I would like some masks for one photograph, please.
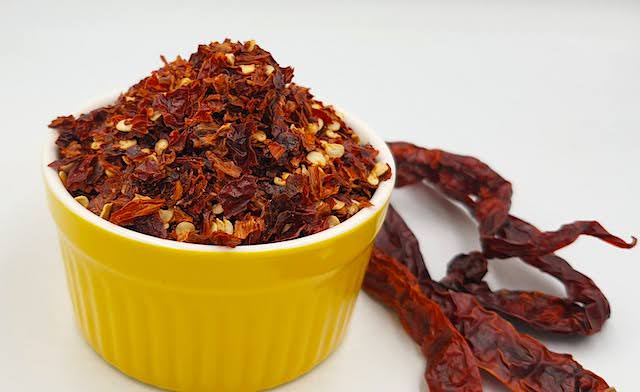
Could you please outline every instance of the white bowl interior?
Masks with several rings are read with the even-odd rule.
[[[93,224],[113,233],[152,245],[188,251],[213,252],[261,252],[278,249],[289,249],[304,246],[340,235],[351,230],[364,222],[384,206],[385,201],[389,198],[394,187],[396,170],[391,153],[385,142],[379,137],[362,121],[352,114],[342,111],[346,123],[353,128],[363,142],[369,143],[380,152],[378,161],[387,163],[391,167],[392,174],[391,178],[380,183],[371,200],[373,206],[364,208],[348,219],[333,227],[318,233],[295,239],[273,243],[253,245],[243,245],[232,248],[223,246],[187,243],[160,238],[136,232],[114,224],[99,217],[80,205],[64,187],[56,172],[46,165],[57,159],[57,150],[55,144],[57,132],[53,131],[44,148],[42,161],[44,177],[55,197],[63,203],[69,210]],[[112,95],[107,98],[99,99],[86,106],[81,112],[87,112],[95,108],[109,104],[115,100],[116,96]]]

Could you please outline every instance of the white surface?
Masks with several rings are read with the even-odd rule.
[[[304,6],[294,2],[212,2],[190,3],[162,1],[122,2],[59,1],[41,4],[3,0],[0,6],[0,91],[2,183],[0,241],[0,389],[8,391],[148,391],[153,390],[119,374],[97,357],[81,339],[74,325],[53,225],[46,211],[39,170],[40,146],[47,136],[44,127],[55,115],[69,113],[94,96],[129,85],[159,65],[158,55],[190,54],[196,44],[228,36],[239,39],[255,38],[283,64],[294,64],[298,83],[312,86],[315,94],[356,113],[387,139],[402,139],[481,157],[515,183],[514,212],[549,230],[577,218],[596,218],[620,235],[640,234],[638,169],[640,165],[640,76],[640,2],[599,1],[455,2],[389,2],[384,4],[315,2]],[[540,337],[554,350],[573,353],[578,360],[624,392],[636,389],[636,358],[640,351],[638,302],[639,250],[620,251],[589,238],[560,253],[595,280],[611,301],[614,315],[600,334],[587,338]],[[426,391],[422,376],[425,361],[389,312],[362,294],[345,342],[333,356],[311,373],[278,391]],[[396,192],[394,201],[421,239],[429,266],[436,278],[443,274],[447,260],[456,253],[478,248],[473,224],[458,210],[427,191],[416,189]],[[561,294],[561,285],[516,263],[502,261],[492,263],[491,282],[495,287],[528,287]],[[486,390],[503,391],[492,382]]]

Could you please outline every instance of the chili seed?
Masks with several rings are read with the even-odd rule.
[[[322,153],[318,151],[312,151],[307,154],[307,160],[313,165],[321,166],[325,166],[327,162],[326,159]]]
[[[224,211],[222,206],[220,203],[216,203],[218,204],[213,205],[212,210],[213,214],[218,215],[223,213]]]
[[[118,143],[120,149],[125,150],[136,145],[137,144],[137,140],[135,139],[128,139],[126,140],[120,140]]]
[[[181,88],[182,87],[187,86],[192,83],[192,80],[190,78],[186,77],[181,79],[177,87],[177,88]]]
[[[327,125],[326,127],[328,131],[330,131],[335,132],[340,130],[341,126],[339,122],[335,121],[333,121],[333,122]]]
[[[224,226],[223,231],[227,234],[233,234],[234,230],[234,228],[232,222],[226,218],[224,218],[223,221]]]
[[[164,151],[168,148],[169,143],[168,142],[166,139],[160,139],[155,143],[154,150],[157,155],[162,155]]]
[[[159,112],[153,112],[153,113],[150,118],[150,120],[154,122],[158,120],[162,115],[162,113],[158,111]]]
[[[345,207],[345,203],[342,201],[334,199],[335,202],[332,208],[332,210],[339,210]]]
[[[323,128],[324,124],[323,120],[319,118],[317,123],[309,123],[306,128],[307,132],[314,134],[315,134],[321,130]]]
[[[275,69],[274,67],[270,65],[266,65],[265,68],[265,72],[267,76],[271,75],[274,71]]]
[[[255,66],[254,64],[251,64],[247,65],[240,65],[241,73],[247,75],[253,73],[255,70]]]
[[[113,204],[114,203],[105,203],[101,211],[99,217],[108,220],[110,215]]]
[[[101,145],[103,144],[103,142],[95,141],[91,143],[90,148],[94,150],[99,150]]]
[[[64,171],[60,171],[59,170],[58,175],[63,185],[66,185],[67,179],[67,175]]]
[[[89,201],[87,197],[83,195],[73,198],[84,207],[87,208],[89,204]]]
[[[118,131],[125,132],[130,132],[132,129],[132,125],[130,124],[126,124],[125,119],[121,120],[116,124],[116,128]]]
[[[343,156],[345,151],[344,147],[342,144],[330,143],[326,143],[324,147],[326,152],[329,157],[334,158],[339,158]]]
[[[367,178],[367,182],[371,185],[373,186],[377,186],[379,184],[379,180],[375,173],[372,171]]]
[[[373,173],[378,177],[383,175],[384,174],[388,171],[389,167],[386,163],[378,162],[377,162],[374,167],[373,169]]]
[[[172,209],[160,209],[158,212],[159,216],[163,223],[169,223],[172,219],[174,214],[174,210]]]
[[[328,129],[325,133],[327,136],[328,137],[332,139],[340,138],[340,135],[333,131],[329,130]]]
[[[352,202],[347,208],[347,213],[350,217],[351,216],[355,214],[359,211],[360,207],[358,202],[354,200],[352,200]]]
[[[253,139],[258,142],[264,142],[267,138],[266,133],[262,131],[258,131],[254,133],[253,132],[252,137]]]
[[[183,221],[178,224],[175,229],[176,236],[178,241],[185,241],[191,233],[195,232],[195,227],[193,223],[187,221]]]

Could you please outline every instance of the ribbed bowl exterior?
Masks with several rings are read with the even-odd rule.
[[[75,315],[81,331],[88,342],[105,360],[131,377],[164,389],[184,391],[255,391],[269,388],[291,380],[306,372],[327,357],[341,341],[350,317],[368,261],[370,246],[351,262],[321,276],[314,276],[289,286],[251,293],[218,293],[214,291],[170,289],[128,277],[106,268],[98,261],[86,255],[61,233],[60,240]]]

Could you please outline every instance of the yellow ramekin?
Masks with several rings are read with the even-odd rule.
[[[76,202],[63,186],[56,172],[46,166],[56,158],[55,134],[44,151],[43,170],[50,210],[58,228],[60,243],[76,320],[86,340],[106,361],[133,378],[164,389],[184,391],[253,391],[267,389],[297,378],[327,357],[340,343],[350,318],[370,255],[373,240],[383,221],[395,178],[382,182],[372,199],[373,206],[364,209],[346,221],[328,230],[303,238],[271,244],[242,246],[233,249],[217,246],[181,243],[141,234],[115,225],[96,216]],[[389,164],[395,176],[393,160],[386,144],[363,123],[349,114],[345,120],[362,138],[380,151],[380,160]],[[92,104],[89,109],[109,102],[114,98]]]

